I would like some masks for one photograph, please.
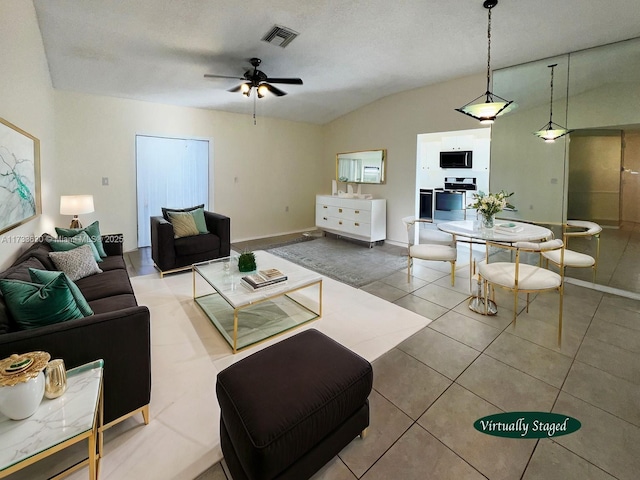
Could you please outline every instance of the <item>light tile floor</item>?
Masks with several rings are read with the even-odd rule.
[[[356,439],[314,476],[314,480],[385,479],[562,479],[637,479],[640,468],[640,300],[566,284],[562,349],[557,346],[557,294],[541,294],[531,302],[529,313],[520,311],[516,327],[511,324],[513,302],[506,292],[497,294],[498,314],[489,318],[468,310],[469,272],[463,261],[457,270],[456,284],[451,287],[447,263],[417,261],[409,282],[405,270],[366,286],[362,289],[435,321],[374,362],[374,389],[371,395],[371,434],[363,440]],[[530,440],[503,439],[482,434],[473,429],[473,422],[484,415],[513,410],[544,410],[569,415],[581,421],[583,428],[572,434],[552,439]],[[221,480],[228,479],[220,463],[203,473],[197,480]],[[130,255],[132,268],[143,273],[150,267],[144,252],[137,260]],[[235,248],[251,247],[258,244],[245,243]],[[637,277],[637,266],[629,272]]]

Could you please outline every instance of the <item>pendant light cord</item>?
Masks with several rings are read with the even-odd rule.
[[[487,86],[486,91],[487,99],[487,103],[491,102],[489,97],[490,93],[490,76],[491,44],[491,12],[492,8],[488,8],[488,24],[487,35],[488,43],[487,66]]]
[[[550,119],[549,123],[551,126],[552,122],[552,118],[553,100],[553,91],[554,71],[554,67],[558,64],[556,64],[548,66],[551,68],[550,93]]]

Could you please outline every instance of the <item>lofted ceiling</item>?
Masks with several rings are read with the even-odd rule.
[[[373,101],[395,93],[486,71],[487,12],[480,0],[435,1],[429,0],[212,0],[33,0],[52,80],[55,89],[248,114],[253,113],[254,99],[226,91],[241,82],[233,79],[204,79],[205,73],[243,77],[252,56],[262,58],[261,70],[271,77],[301,77],[305,85],[277,85],[289,94],[280,98],[269,94],[255,103],[258,115],[319,124],[324,124]],[[501,0],[492,13],[492,69],[496,69],[621,40],[640,36],[640,11],[637,0],[540,0],[534,2],[519,0]],[[275,24],[287,27],[300,34],[285,48],[260,40]],[[478,95],[484,92],[485,84],[478,84]]]

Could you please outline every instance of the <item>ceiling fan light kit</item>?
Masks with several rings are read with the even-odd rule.
[[[285,96],[287,93],[272,85],[275,83],[295,85],[302,85],[303,81],[299,78],[275,78],[269,77],[262,71],[258,69],[262,61],[258,58],[253,58],[249,60],[254,70],[249,69],[245,72],[243,77],[239,77],[213,74],[205,74],[204,78],[219,78],[243,80],[245,82],[227,91],[236,92],[240,91],[245,97],[250,97],[253,89],[255,89],[258,98],[263,98],[268,91],[277,96]]]
[[[553,89],[554,69],[558,64],[547,65],[551,68],[550,95],[550,111],[549,122],[533,134],[543,139],[547,143],[554,143],[556,139],[560,138],[571,132],[571,131],[552,121],[553,109]]]
[[[491,68],[490,64],[491,34],[491,9],[497,5],[498,0],[485,0],[483,5],[488,11],[488,22],[487,37],[488,41],[487,60],[487,69],[486,92],[473,100],[461,107],[455,110],[479,120],[481,124],[492,124],[497,116],[505,113],[514,107],[513,102],[505,99],[495,94],[490,91],[490,80]],[[483,98],[485,102],[477,102]],[[512,108],[508,108],[511,104]]]

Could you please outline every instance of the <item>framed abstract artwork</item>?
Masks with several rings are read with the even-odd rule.
[[[0,117],[0,234],[10,230],[36,217],[41,214],[40,187],[40,143],[38,139]]]

